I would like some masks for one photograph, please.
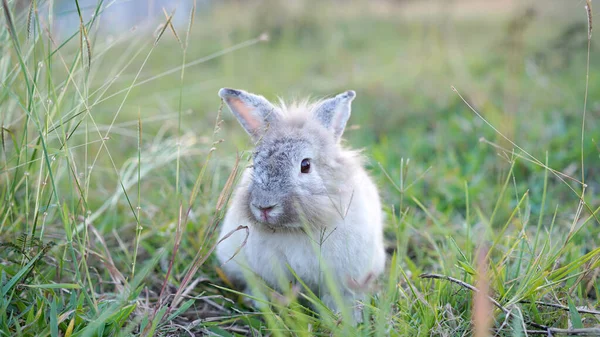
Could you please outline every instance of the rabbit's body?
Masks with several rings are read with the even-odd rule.
[[[377,191],[364,172],[358,171],[356,176],[354,197],[345,217],[324,230],[315,229],[310,233],[297,229],[272,230],[256,226],[242,216],[243,212],[236,208],[244,207],[239,197],[235,195],[222,227],[221,237],[241,226],[249,227],[247,239],[245,230],[238,230],[217,247],[217,254],[222,263],[234,255],[246,239],[246,242],[234,260],[223,265],[224,270],[230,278],[237,282],[243,282],[243,273],[240,264],[245,265],[274,288],[281,284],[278,275],[283,271],[289,280],[293,279],[286,267],[287,263],[304,283],[315,293],[325,290],[322,268],[331,272],[339,284],[345,285],[340,291],[352,293],[353,289],[348,289],[347,282],[352,279],[359,283],[367,278],[369,274],[378,275],[384,270],[385,255],[382,244],[381,219]],[[250,178],[250,174],[246,173],[242,180],[242,184]],[[358,209],[357,205],[370,205],[369,209]],[[324,262],[322,267],[319,263],[319,254]]]
[[[233,232],[217,246],[217,255],[227,276],[234,282],[244,283],[246,272],[255,273],[275,289],[294,279],[287,266],[332,309],[337,309],[325,282],[326,275],[332,276],[338,290],[348,304],[363,297],[364,283],[383,273],[385,261],[381,205],[376,187],[364,169],[358,153],[341,148],[339,141],[350,112],[350,104],[355,92],[348,92],[316,104],[276,108],[261,97],[237,90],[221,89],[220,94],[257,144],[253,166],[246,169],[232,199],[221,229],[220,239]],[[234,230],[240,226],[246,226],[249,230]]]

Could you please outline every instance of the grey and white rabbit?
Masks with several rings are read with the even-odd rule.
[[[383,233],[382,212],[377,188],[363,167],[359,153],[342,147],[340,141],[351,112],[351,103],[355,97],[355,91],[348,91],[316,103],[272,104],[263,97],[240,90],[222,88],[219,94],[256,145],[252,165],[246,169],[232,199],[221,228],[220,239],[241,225],[248,227],[248,231],[237,231],[218,245],[216,252],[228,279],[239,284],[244,284],[246,272],[258,275],[270,286],[281,290],[281,285],[294,280],[288,266],[333,311],[339,311],[331,291],[325,284],[325,274],[330,273],[345,305],[353,307],[354,318],[360,320],[361,314],[355,301],[364,300],[365,284],[384,272],[385,260]]]

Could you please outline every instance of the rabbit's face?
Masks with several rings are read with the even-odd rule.
[[[273,229],[282,228],[297,228],[307,223],[313,226],[326,226],[332,216],[340,213],[332,204],[331,194],[343,187],[339,175],[339,171],[349,171],[340,164],[338,144],[350,115],[351,103],[355,96],[354,91],[349,91],[311,105],[301,104],[289,109],[284,105],[276,107],[264,98],[244,91],[224,88],[219,91],[220,96],[257,145],[251,170],[252,178],[247,188],[242,190],[247,218],[257,223]]]
[[[293,128],[284,133],[279,129],[267,133],[258,145],[254,154],[252,172],[252,178],[248,191],[246,202],[249,215],[257,222],[272,228],[285,227],[299,227],[303,225],[303,220],[313,224],[321,220],[325,221],[326,214],[318,214],[312,204],[320,201],[314,199],[328,195],[321,176],[320,166],[324,164],[320,156],[324,153],[324,146],[335,144],[327,144],[326,138],[318,137],[319,130],[308,130],[311,128],[302,128]]]

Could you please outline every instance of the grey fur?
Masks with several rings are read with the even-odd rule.
[[[326,128],[333,130],[335,138],[339,139],[343,133],[344,130],[351,113],[351,103],[356,95],[354,91],[350,90],[331,98],[327,99],[322,102],[316,108],[314,115]]]
[[[253,159],[252,180],[249,186],[249,192],[247,204],[248,218],[257,218],[252,211],[252,206],[261,207],[275,206],[280,208],[282,213],[271,222],[261,223],[271,228],[287,228],[300,226],[303,219],[315,226],[326,226],[327,218],[333,214],[321,214],[312,210],[311,202],[315,202],[316,197],[327,198],[328,194],[327,187],[323,182],[322,174],[332,174],[339,175],[328,161],[332,159],[337,159],[334,153],[336,145],[334,139],[326,131],[316,127],[313,123],[297,124],[281,123],[274,129],[269,130],[257,145]],[[300,171],[300,164],[304,158],[309,158],[312,163],[312,175],[318,174],[318,178],[307,185],[303,180],[303,175]]]
[[[226,88],[221,88],[218,93],[241,124],[255,142],[261,137],[269,126],[277,121],[281,113],[279,109],[274,106],[262,96],[255,95],[241,90]]]

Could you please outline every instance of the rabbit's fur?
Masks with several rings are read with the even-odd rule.
[[[369,283],[383,272],[385,263],[381,206],[377,189],[364,169],[358,152],[345,149],[340,145],[340,140],[350,114],[354,91],[349,91],[316,103],[296,103],[288,107],[283,103],[275,107],[263,97],[238,90],[223,88],[218,93],[256,144],[252,166],[246,169],[232,199],[221,229],[220,239],[235,231],[218,245],[216,252],[225,273],[231,281],[243,285],[248,272],[258,275],[269,285],[277,289],[294,279],[288,266],[332,310],[339,310],[325,282],[325,274],[329,272],[346,305],[356,305],[355,301],[363,299],[366,287],[365,282]],[[355,318],[360,320],[360,310],[354,309]],[[306,164],[306,158],[311,168],[303,174]],[[247,226],[248,230],[234,230],[240,226]]]

